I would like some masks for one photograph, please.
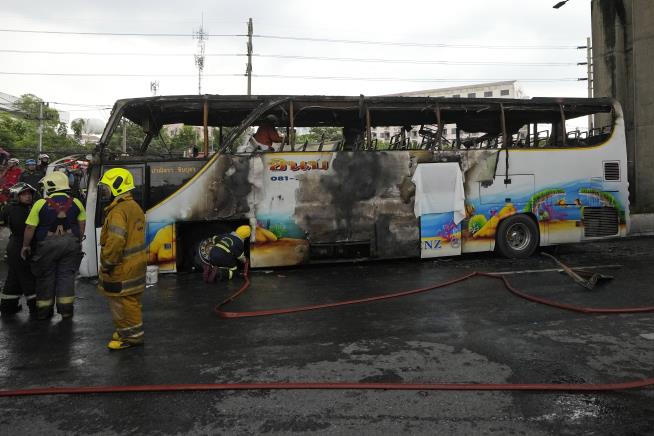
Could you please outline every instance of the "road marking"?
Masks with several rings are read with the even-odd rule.
[[[491,272],[488,274],[499,275],[508,275],[529,274],[533,273],[554,272],[564,272],[564,270],[560,268],[552,268],[548,269],[535,269],[531,270],[509,271]],[[608,265],[601,265],[583,266],[571,267],[571,269],[576,270],[601,269],[611,269],[622,268],[624,265],[616,264],[610,264]]]
[[[650,340],[654,340],[654,333],[646,333],[644,334],[640,334],[640,336],[646,339]]]

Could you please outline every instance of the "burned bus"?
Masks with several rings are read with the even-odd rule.
[[[118,166],[128,169],[135,178],[134,196],[146,213],[148,261],[165,273],[192,268],[199,244],[208,237],[248,223],[254,230],[248,245],[251,266],[256,268],[363,259],[427,258],[493,250],[512,258],[528,257],[540,246],[625,236],[630,225],[624,121],[619,103],[609,99],[552,98],[510,99],[475,99],[411,97],[259,96],[196,95],[122,99],[115,104],[89,168],[85,254],[80,273],[85,276],[96,275],[104,207],[112,200],[98,193],[97,184],[105,170]],[[149,144],[171,125],[195,126],[202,133],[204,146],[188,158],[150,154]],[[143,130],[143,142],[125,155],[110,151],[109,142],[120,124],[129,121]],[[284,141],[263,152],[250,146],[253,132],[272,114]],[[331,128],[339,137],[301,140],[302,132],[318,127]],[[373,129],[382,125],[396,132],[387,142],[375,137]],[[573,123],[583,124],[589,116],[599,128],[571,129]],[[209,128],[218,135],[214,151],[209,148]]]

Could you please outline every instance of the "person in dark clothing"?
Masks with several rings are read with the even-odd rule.
[[[48,155],[44,153],[40,153],[38,157],[39,162],[38,165],[38,170],[42,172],[45,175],[47,172],[47,168],[49,164],[50,159]]]
[[[42,178],[46,198],[37,200],[25,222],[26,223],[21,256],[24,260],[32,253],[31,242],[36,239],[35,253],[30,260],[32,272],[35,276],[37,296],[36,303],[36,317],[43,320],[51,318],[54,313],[55,299],[58,313],[64,318],[73,317],[75,293],[75,277],[82,259],[81,242],[84,234],[86,217],[84,207],[78,199],[72,197],[67,193],[70,189],[66,175],[56,171]]]
[[[0,216],[0,224],[9,227],[11,233],[7,248],[8,273],[0,297],[0,315],[5,316],[14,315],[22,309],[20,302],[21,295],[25,296],[30,315],[34,316],[36,312],[35,280],[30,268],[30,263],[22,259],[20,254],[23,241],[25,226],[25,221],[31,209],[35,189],[28,184],[22,182],[13,186],[10,190],[13,200],[2,212]]]
[[[27,184],[35,188],[39,185],[38,184],[45,174],[37,169],[37,162],[33,159],[28,159],[25,163],[26,167],[25,171],[21,175],[19,181]]]
[[[249,239],[251,232],[250,226],[244,225],[239,227],[233,232],[221,235],[217,235],[212,238],[212,246],[209,251],[209,259],[210,265],[206,265],[203,272],[203,278],[205,282],[213,282],[217,276],[222,280],[228,280],[232,279],[238,267],[239,262],[243,264],[246,260],[245,253],[245,241]]]

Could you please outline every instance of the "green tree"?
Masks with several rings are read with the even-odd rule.
[[[12,104],[18,109],[18,114],[0,114],[0,137],[1,145],[7,148],[31,150],[36,151],[38,140],[38,128],[42,124],[43,151],[58,151],[69,153],[80,151],[79,146],[73,139],[68,137],[65,124],[60,122],[58,112],[54,109],[50,108],[38,97],[32,94],[25,94]],[[41,121],[40,119],[41,109],[43,116]]]
[[[57,135],[61,137],[66,137],[68,133],[67,128],[65,123],[59,123],[58,127],[57,128]]]
[[[172,135],[170,140],[171,150],[183,150],[188,148],[196,144],[196,130],[191,126],[184,125],[179,129]]]
[[[327,142],[334,141],[342,139],[342,129],[338,127],[310,127],[308,134],[298,135],[296,138],[296,144],[300,144],[306,141],[310,143],[317,143],[323,140]]]
[[[27,122],[23,120],[6,113],[0,113],[0,146],[7,148],[18,148],[18,145],[28,133],[30,128]]]
[[[48,103],[44,103],[42,99],[32,94],[23,94],[13,105],[26,114],[27,118],[38,121],[40,114],[40,108],[43,107],[43,112],[44,124],[47,126],[54,127],[58,125],[59,121],[59,113],[54,109],[49,107]]]
[[[73,130],[75,139],[79,142],[81,142],[82,138],[82,134],[84,127],[85,123],[84,119],[79,118],[74,120],[71,123],[71,129]]]

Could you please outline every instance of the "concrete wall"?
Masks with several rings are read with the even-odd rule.
[[[622,105],[625,117],[632,212],[654,212],[654,131],[654,38],[654,0],[592,0],[591,6],[592,16],[592,36],[594,80],[594,96],[599,97],[607,96],[617,98]],[[602,120],[597,119],[596,125],[602,125]]]

